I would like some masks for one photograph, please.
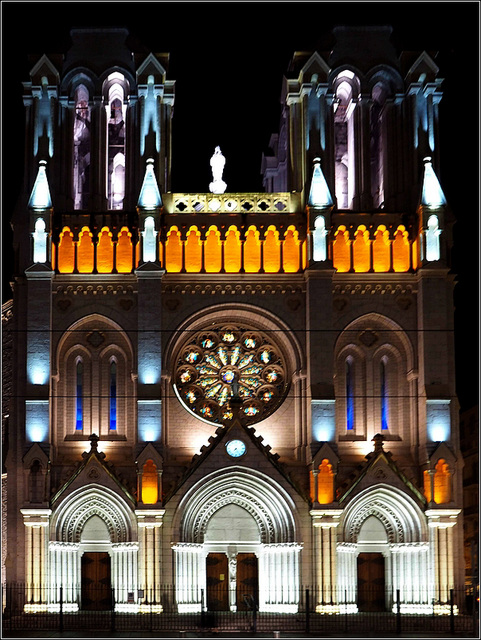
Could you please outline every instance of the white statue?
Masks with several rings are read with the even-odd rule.
[[[221,194],[225,192],[227,185],[222,179],[222,175],[225,163],[225,158],[222,154],[221,150],[219,146],[217,146],[213,155],[211,158],[210,163],[212,169],[213,179],[209,186],[210,192],[216,194]]]

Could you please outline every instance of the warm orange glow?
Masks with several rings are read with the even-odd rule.
[[[209,227],[204,244],[204,257],[205,271],[208,273],[218,273],[221,271],[222,259],[222,249],[220,239],[220,234],[216,226],[214,225]]]
[[[348,272],[350,269],[350,242],[348,233],[345,226],[341,225],[336,232],[333,244],[333,266],[340,272]]]
[[[97,249],[97,271],[100,273],[111,273],[113,269],[113,251],[112,234],[108,227],[103,227],[99,235]]]
[[[444,459],[440,458],[435,467],[434,484],[434,502],[437,504],[443,504],[451,501],[451,483],[449,466]]]
[[[303,269],[307,268],[307,242],[305,239],[304,242],[302,244],[302,267]]]
[[[395,272],[405,272],[409,270],[409,257],[410,247],[408,238],[408,234],[404,226],[400,225],[397,230],[393,242],[393,268]]]
[[[189,228],[184,248],[185,254],[185,270],[188,272],[200,272],[202,261],[202,248],[200,238],[200,233],[195,225]]]
[[[263,267],[265,272],[272,273],[277,273],[280,268],[280,249],[279,234],[275,226],[271,225],[270,224],[265,235],[263,246]]]
[[[431,486],[430,475],[429,473],[426,469],[423,473],[424,487],[424,495],[429,503],[432,501]]]
[[[131,239],[132,235],[129,231],[127,227],[122,227],[118,237],[116,257],[116,268],[119,273],[130,273],[132,269],[132,244]]]
[[[244,244],[244,271],[250,273],[255,273],[259,271],[260,267],[260,248],[259,233],[255,226],[250,226],[247,232]]]
[[[81,273],[92,273],[94,265],[94,248],[92,240],[92,234],[88,227],[84,226],[79,234],[79,239],[77,247],[77,259],[78,271]]]
[[[145,504],[155,504],[158,500],[158,485],[157,468],[151,459],[147,461],[143,468],[142,481],[142,502]]]
[[[140,244],[138,241],[135,248],[135,267],[136,269],[139,265],[140,257]]]
[[[375,235],[375,239],[373,243],[373,267],[375,272],[388,272],[390,269],[390,248],[389,233],[384,225],[380,225],[376,231]]]
[[[367,272],[370,268],[370,245],[369,234],[364,225],[360,225],[355,234],[355,238],[353,248],[353,252],[354,272]]]
[[[332,470],[332,465],[330,464],[328,459],[323,459],[319,467],[318,482],[318,502],[321,504],[328,504],[334,501],[334,474]]]
[[[413,269],[417,270],[419,266],[419,243],[417,238],[416,237],[412,244],[411,248],[412,254],[412,263]]]
[[[231,225],[228,230],[224,243],[224,267],[226,272],[231,273],[239,273],[241,266],[241,256],[242,246],[239,238],[240,234],[236,226]]]
[[[283,268],[285,272],[294,273],[299,270],[299,245],[298,232],[292,224],[288,228],[285,234],[283,249]]]
[[[51,261],[52,269],[55,269],[56,265],[56,247],[55,243],[52,242],[51,245]]]
[[[177,227],[174,226],[168,231],[165,251],[166,271],[170,272],[180,272],[182,268],[182,243],[180,233]]]
[[[60,235],[60,240],[58,250],[58,267],[60,273],[72,273],[74,270],[74,264],[75,248],[73,240],[73,234],[68,227],[64,227]]]
[[[159,262],[162,267],[164,266],[164,263],[163,244],[160,240],[159,242],[159,253],[158,251],[159,258]]]

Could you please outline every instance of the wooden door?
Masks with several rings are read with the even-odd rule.
[[[81,587],[82,609],[91,610],[109,610],[111,607],[111,568],[110,557],[107,552],[85,552],[81,559]]]
[[[207,609],[211,611],[225,611],[229,610],[229,578],[228,559],[226,554],[222,553],[209,553],[206,560],[207,603]]]
[[[238,611],[244,611],[252,608],[253,602],[258,605],[258,559],[254,553],[238,553],[237,558],[236,589],[236,602]]]
[[[382,553],[367,553],[360,553],[357,560],[358,588],[358,607],[359,611],[385,611],[385,573],[384,558]]]

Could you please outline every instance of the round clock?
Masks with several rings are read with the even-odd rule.
[[[246,448],[245,443],[240,440],[232,440],[226,443],[226,450],[229,456],[237,458],[245,454]]]

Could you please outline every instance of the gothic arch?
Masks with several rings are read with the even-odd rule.
[[[82,531],[86,522],[94,515],[100,517],[107,527],[111,543],[128,542],[133,540],[133,533],[135,529],[135,522],[131,511],[123,501],[110,489],[95,484],[91,484],[75,491],[57,506],[52,517],[52,532],[56,541],[67,542],[80,542]]]
[[[389,543],[424,542],[428,540],[427,526],[423,513],[411,498],[397,488],[381,484],[366,489],[350,501],[343,513],[341,529],[342,541],[350,543],[357,543],[360,530],[366,519],[373,515],[380,520],[386,530]]]
[[[255,520],[259,529],[261,543],[283,543],[296,541],[297,528],[294,513],[295,506],[291,499],[281,486],[260,472],[238,466],[213,473],[199,481],[186,494],[179,505],[174,521],[174,527],[179,530],[181,542],[202,543],[210,519],[220,509],[229,504],[235,504],[245,509]]]

